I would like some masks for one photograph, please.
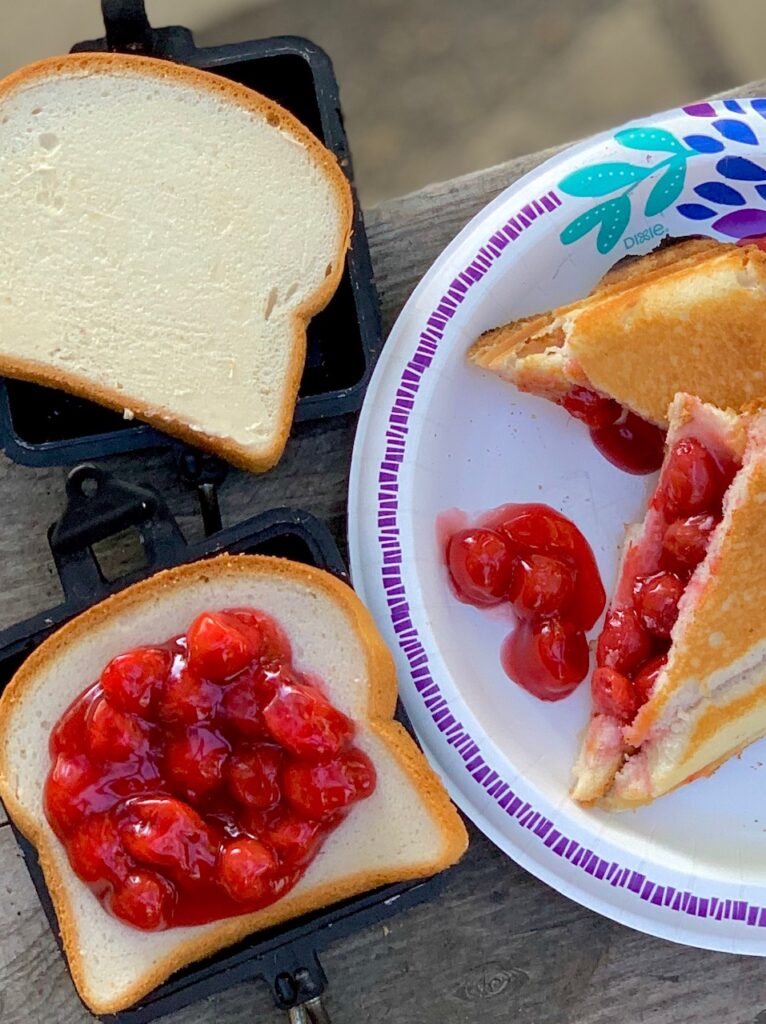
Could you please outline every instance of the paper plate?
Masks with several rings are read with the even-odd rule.
[[[375,617],[397,659],[403,700],[424,748],[459,806],[493,842],[531,872],[581,904],[638,929],[698,947],[766,955],[766,746],[761,741],[713,775],[635,812],[617,815],[577,807],[568,796],[571,767],[589,711],[588,685],[558,704],[541,703],[510,681],[499,666],[499,650],[509,624],[456,601],[450,592],[434,525],[440,513],[456,507],[472,515],[509,501],[544,501],[577,522],[596,553],[606,587],[613,585],[625,523],[639,519],[654,478],[634,478],[613,468],[594,449],[583,426],[556,407],[466,365],[469,343],[486,328],[581,297],[622,255],[646,253],[666,235],[708,234],[726,241],[766,232],[766,99],[704,103],[639,121],[571,148],[517,182],[480,213],[440,256],[407,303],[386,345],[367,395],[354,452],[348,513],[353,582]]]

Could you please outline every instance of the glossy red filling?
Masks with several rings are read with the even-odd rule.
[[[624,471],[633,474],[648,474],[659,469],[663,461],[665,438],[665,433],[662,429],[627,410],[617,402],[582,386],[574,386],[559,403],[575,418],[585,423],[589,430],[592,441],[601,453],[613,464]]]
[[[589,655],[585,632],[595,624],[604,607],[605,595],[591,547],[574,524],[549,506],[541,504],[507,504],[482,516],[475,526],[452,532],[447,540],[445,554],[449,575],[457,598],[478,607],[511,605],[519,623],[504,643],[501,658],[504,669],[514,681],[542,700],[559,700],[569,695],[588,673]]]
[[[608,613],[597,647],[597,666],[592,679],[592,694],[595,711],[629,723],[650,696],[658,675],[666,663],[671,643],[670,634],[678,615],[678,606],[693,572],[706,555],[713,531],[721,519],[723,498],[738,468],[734,461],[714,452],[698,439],[690,436],[677,441],[669,453],[657,488],[651,500],[648,515],[656,519],[651,537],[644,544],[629,551],[619,585],[617,599]]]
[[[50,737],[51,766],[44,795],[46,818],[66,849],[71,866],[109,912],[132,926],[148,930],[200,924],[260,909],[279,899],[297,883],[329,834],[338,826],[354,803],[369,796],[375,787],[375,767],[354,742],[355,724],[325,698],[320,683],[297,672],[286,636],[272,617],[251,609],[233,609],[199,615],[185,634],[156,646],[138,648],[114,658],[57,722]]]

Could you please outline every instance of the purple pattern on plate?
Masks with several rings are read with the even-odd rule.
[[[402,372],[386,430],[386,449],[378,471],[378,539],[382,557],[381,573],[391,620],[400,648],[407,659],[414,685],[421,696],[428,692],[428,712],[450,746],[458,753],[470,775],[506,814],[556,855],[594,878],[632,893],[643,902],[715,921],[734,920],[761,928],[766,927],[766,907],[714,897],[701,898],[689,891],[680,892],[669,886],[661,886],[639,872],[604,859],[561,832],[553,823],[516,794],[485,761],[475,741],[451,711],[430,671],[428,656],[412,619],[401,569],[403,558],[397,518],[399,482],[398,474],[405,455],[410,418],[422,379],[431,365],[448,324],[472,287],[483,278],[504,249],[540,216],[562,205],[557,193],[550,191],[512,217],[481,247],[471,262],[455,277],[425,323],[414,352]],[[727,216],[732,217],[746,213],[740,210]]]
[[[766,234],[766,210],[753,208],[745,208],[728,213],[713,223],[712,227],[721,233],[737,239],[741,239]]]
[[[683,107],[684,112],[691,116],[698,117],[712,117],[716,116],[716,109],[709,103],[699,103],[695,104],[689,105]]]

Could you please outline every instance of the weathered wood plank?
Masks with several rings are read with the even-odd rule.
[[[516,1020],[521,1024],[608,1024],[641,1019],[661,1024],[691,1024],[720,1018],[730,1024],[765,1024],[766,996],[762,994],[766,963],[688,949],[627,930],[569,902],[516,867],[475,832],[468,856],[450,875],[442,898],[334,945],[322,959],[332,982],[326,1003],[338,1024],[379,1019],[404,1024]],[[387,331],[411,290],[447,242],[484,204],[553,151],[521,158],[381,205],[367,213],[368,229]],[[0,1014],[5,1024],[72,1023],[90,1019],[77,1000],[7,825],[0,825],[0,861],[4,897],[0,904]],[[44,535],[63,507],[64,469],[26,470],[0,456],[0,482],[5,500],[0,535],[0,627],[53,604],[60,594]],[[220,491],[224,521],[231,524],[274,505],[301,506],[329,520],[341,536],[354,420],[350,418],[296,429],[281,465],[262,479],[233,471]],[[106,460],[105,465],[131,481],[147,480],[160,487],[191,540],[201,534],[195,496],[177,483],[172,456],[163,451]],[[261,986],[248,984],[170,1018],[178,1024],[282,1020]],[[757,95],[766,91],[766,81],[736,89],[731,95]]]
[[[501,855],[484,838],[474,835],[469,855],[449,874],[441,897],[337,943],[321,957],[330,982],[325,1002],[335,1024],[356,1024],[363,1019],[419,1024],[486,1022],[529,1024],[616,1024],[624,1020],[692,1024],[719,1019],[729,1024],[754,1024],[766,1018],[766,995],[762,992],[766,963],[690,949],[640,935],[588,912],[544,886]],[[80,1023],[91,1019],[78,1000],[7,825],[0,830],[4,898],[0,903],[0,1007],[4,1024]],[[249,983],[168,1017],[173,1024],[246,1024],[284,1021],[262,983]]]

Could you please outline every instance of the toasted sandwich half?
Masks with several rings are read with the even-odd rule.
[[[469,350],[469,361],[516,384],[521,389],[561,403],[573,386],[585,387],[622,404],[626,409],[659,426],[668,427],[667,410],[676,392],[688,392],[722,408],[739,408],[766,397],[766,254],[754,245],[739,246],[694,238],[660,248],[631,262],[619,262],[589,296],[575,303],[504,325],[482,335]]]
[[[609,809],[624,809],[647,803],[685,783],[707,774],[766,733],[766,486],[766,412],[738,415],[703,404],[699,399],[682,393],[672,402],[666,457],[643,523],[629,535],[615,592],[598,645],[596,669],[592,678],[593,712],[574,772],[573,798],[583,803],[597,802]]]

